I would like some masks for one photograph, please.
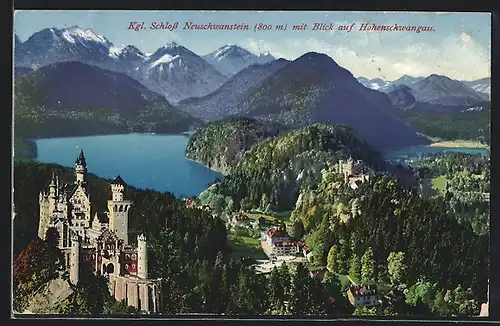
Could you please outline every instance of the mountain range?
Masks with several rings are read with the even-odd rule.
[[[72,61],[77,61],[114,71],[122,72],[139,81],[152,90],[166,96],[170,102],[174,103],[186,98],[206,95],[220,87],[231,75],[252,64],[269,62],[275,58],[269,54],[255,55],[237,46],[226,46],[224,50],[216,51],[206,56],[207,60],[180,45],[173,42],[168,43],[149,55],[142,52],[134,46],[128,45],[122,48],[117,47],[103,36],[97,34],[90,29],[84,29],[77,26],[61,29],[53,28],[47,28],[39,31],[30,36],[25,42],[21,42],[16,34],[14,40],[14,63],[16,67],[27,67],[34,70],[53,63]],[[215,61],[218,69],[224,69],[219,71],[209,63]]]
[[[441,75],[433,74],[427,77],[404,76],[394,81],[356,77],[325,54],[309,52],[294,60],[276,59],[268,53],[258,55],[235,45],[226,45],[202,57],[176,42],[167,43],[152,53],[144,53],[131,44],[119,49],[105,38],[89,30],[74,26],[66,29],[44,29],[34,34],[23,43],[15,36],[15,73],[17,86],[16,95],[20,100],[22,117],[34,122],[30,112],[34,110],[37,116],[58,115],[68,117],[83,116],[90,115],[101,123],[115,123],[128,130],[171,130],[176,122],[180,127],[189,129],[204,122],[218,120],[233,116],[242,116],[280,124],[289,128],[300,128],[312,123],[346,123],[380,149],[389,149],[430,143],[406,122],[399,119],[397,111],[416,107],[426,110],[448,112],[461,112],[489,101],[489,95],[477,91],[489,89],[489,78],[471,82],[460,82]],[[134,117],[138,122],[134,124],[129,117]],[[97,130],[107,129],[98,125]]]
[[[257,64],[264,64],[269,62],[275,60],[274,56],[268,52],[263,53],[256,55],[247,50],[235,45],[226,45],[209,54],[203,56],[203,58],[220,72],[229,78],[250,65]]]
[[[405,75],[393,81],[387,81],[381,78],[376,78],[370,79],[363,77],[357,77],[358,81],[368,88],[374,89],[388,93],[394,90],[396,86],[405,85],[411,88],[417,83],[425,79],[426,77],[416,77]],[[476,80],[470,81],[464,81],[454,80],[467,86],[477,92],[483,94],[490,94],[490,77],[487,77]],[[432,75],[438,76],[440,75],[433,74],[427,77],[433,76]]]
[[[349,125],[371,143],[380,149],[388,149],[414,145],[424,145],[429,143],[428,139],[419,135],[416,130],[402,122],[388,112],[386,108],[391,107],[390,98],[385,94],[365,87],[347,70],[341,67],[327,55],[310,52],[293,61],[269,77],[252,91],[250,95],[236,107],[236,114],[275,122],[294,128],[299,128],[312,123],[337,123]]]
[[[218,120],[234,114],[235,107],[250,94],[251,91],[268,77],[290,62],[284,59],[278,59],[262,65],[255,64],[245,68],[233,76],[218,89],[214,92],[203,97],[191,98],[179,102],[178,108],[185,111],[194,116],[207,121]]]
[[[489,101],[490,78],[485,78],[475,81],[470,82],[454,80],[446,76],[433,74],[427,77],[413,77],[405,75],[394,81],[388,82],[378,78],[370,80],[363,77],[357,79],[366,87],[387,93],[391,99],[393,105],[406,109],[416,106],[434,110],[451,111],[457,111],[462,109]]]

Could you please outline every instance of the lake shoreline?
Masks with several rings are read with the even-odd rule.
[[[62,136],[56,136],[40,137],[18,138],[19,139],[24,139],[34,141],[42,140],[47,139],[52,139],[56,140],[57,139],[80,138],[91,137],[106,136],[129,135],[137,135],[160,136],[180,136],[178,135],[185,136],[192,136],[196,131],[183,131],[181,132],[162,133],[142,132],[144,133],[138,132],[119,133],[115,133],[107,134],[109,133],[99,134],[84,135]]]
[[[188,160],[198,164],[202,165],[206,168],[218,173],[222,174],[225,177],[229,175],[228,173],[225,173],[215,168],[210,167],[205,164],[204,162],[198,161],[194,159],[189,158],[186,154],[185,157]]]
[[[481,149],[485,149],[490,150],[490,146],[476,141],[439,141],[431,144],[426,147],[433,147],[454,148],[468,148]]]

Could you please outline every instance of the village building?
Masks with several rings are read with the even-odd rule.
[[[372,287],[365,285],[351,285],[348,290],[347,293],[349,301],[354,308],[366,306],[367,307],[372,307],[378,305],[379,301],[376,289]]]
[[[271,247],[274,243],[289,242],[290,238],[288,234],[287,234],[285,230],[274,227],[269,229],[266,233],[266,240]]]
[[[312,252],[306,244],[301,242],[298,242],[297,244],[299,248],[299,252],[301,251],[303,255],[306,259],[308,262],[312,262],[313,257],[313,253]]]
[[[245,214],[237,214],[232,217],[230,221],[233,226],[248,223],[250,222],[250,218]]]
[[[93,217],[89,187],[86,179],[87,173],[87,164],[82,150],[75,163],[75,169],[76,179],[73,185],[63,184],[59,181],[59,177],[54,174],[48,188],[41,191],[39,196],[40,214],[38,237],[45,239],[48,229],[56,230],[58,234],[58,246],[64,255],[66,267],[69,271],[71,284],[78,284],[82,268],[90,268],[94,274],[107,276],[109,280],[109,289],[112,296],[119,301],[125,300],[126,304],[146,312],[159,312],[161,308],[161,280],[148,278],[148,263],[147,240],[144,235],[138,235],[137,240],[137,245],[130,245],[128,235],[128,214],[133,202],[124,198],[125,181],[118,175],[110,184],[112,196],[107,205],[108,210],[104,212],[96,212]]]
[[[186,208],[193,208],[194,203],[192,199],[185,199],[184,201],[186,205]]]
[[[266,233],[266,243],[270,246],[272,254],[276,257],[289,256],[294,256],[300,251],[299,247],[296,242],[290,240],[290,238],[286,231],[278,228],[270,228]]]

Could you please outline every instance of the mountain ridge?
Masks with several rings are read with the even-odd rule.
[[[299,128],[312,123],[337,123],[349,125],[359,132],[376,146],[385,149],[428,144],[429,140],[418,135],[416,130],[406,124],[388,112],[393,107],[387,94],[365,88],[347,69],[341,67],[332,59],[324,54],[309,52],[293,61],[266,79],[263,83],[256,87],[248,97],[238,105],[235,114],[252,117],[283,124],[292,128]],[[396,140],[394,134],[400,135]]]
[[[16,79],[14,89],[16,134],[21,137],[33,137],[76,136],[109,133],[148,132],[163,132],[186,131],[199,124],[198,120],[172,106],[162,95],[153,92],[137,81],[127,75],[78,62],[69,61],[45,66],[29,74]]]

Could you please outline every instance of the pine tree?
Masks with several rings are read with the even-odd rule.
[[[364,283],[369,283],[374,281],[375,268],[375,264],[374,260],[373,251],[371,247],[369,247],[365,252],[362,257],[361,260],[361,282]]]
[[[299,263],[296,268],[295,274],[293,275],[291,293],[289,303],[289,310],[291,314],[296,315],[302,315],[308,312],[308,298],[309,294],[305,291],[307,288],[307,283],[310,279],[308,269],[301,263]]]
[[[402,252],[391,252],[387,259],[388,267],[388,271],[389,277],[393,285],[394,284],[400,284],[406,281],[406,275],[407,269],[405,261],[405,254]]]
[[[356,280],[360,280],[361,278],[361,265],[358,256],[355,254],[353,254],[350,260],[349,269],[349,275]]]
[[[337,245],[333,245],[330,249],[328,253],[327,260],[327,269],[330,271],[334,272],[338,272],[338,262],[337,264],[338,256],[338,247]]]

